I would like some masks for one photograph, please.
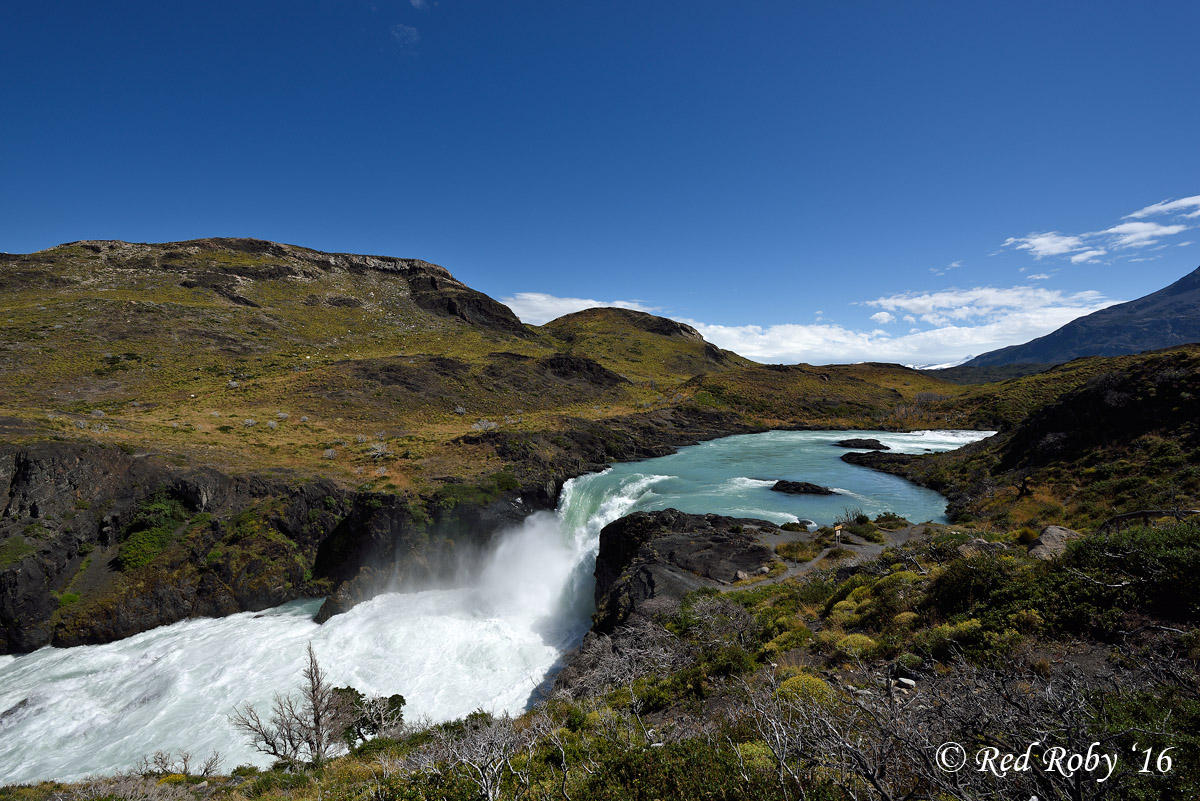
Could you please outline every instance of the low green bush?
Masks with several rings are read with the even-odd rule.
[[[121,533],[121,542],[116,560],[118,566],[122,571],[135,569],[150,564],[170,543],[175,530],[187,520],[187,512],[179,501],[171,497],[163,490],[159,490],[140,504],[130,522]]]

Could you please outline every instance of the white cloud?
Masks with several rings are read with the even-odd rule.
[[[392,25],[391,34],[396,43],[403,49],[413,49],[419,44],[420,40],[419,31],[414,27],[401,24]]]
[[[1200,217],[1200,195],[1175,200],[1165,201],[1151,205],[1125,216],[1125,218],[1139,219],[1160,214],[1168,214],[1190,209],[1195,209],[1183,216],[1190,218]]]
[[[1085,262],[1092,262],[1101,256],[1107,255],[1107,251],[1103,249],[1088,250],[1072,255],[1070,261],[1074,264]]]
[[[1200,218],[1200,195],[1158,203],[1127,215],[1122,219],[1138,221],[1120,223],[1106,229],[1079,234],[1065,234],[1055,231],[1008,238],[1001,246],[1027,251],[1037,259],[1067,256],[1073,264],[1095,262],[1099,256],[1108,256],[1110,261],[1121,258],[1128,258],[1130,254],[1113,253],[1117,251],[1158,245],[1161,239],[1178,234],[1195,227],[1188,220]],[[1165,223],[1143,221],[1143,217],[1167,215],[1175,218]]]
[[[968,289],[956,289],[924,293],[907,293],[866,301],[865,304],[890,311],[900,310],[916,315],[932,315],[944,319],[988,318],[1006,310],[1047,308],[1056,306],[1077,307],[1091,306],[1104,300],[1099,293],[1091,290],[1067,295],[1058,290],[1029,286],[1018,286],[1009,288],[979,287]]]
[[[1093,290],[1070,294],[1037,287],[979,288],[917,294],[912,292],[865,302],[882,310],[870,316],[873,322],[881,324],[896,321],[896,312],[902,312],[905,323],[916,324],[918,315],[935,327],[928,329],[914,328],[904,335],[892,335],[881,329],[864,331],[833,323],[728,326],[712,324],[681,317],[676,319],[694,327],[711,342],[755,360],[772,363],[838,363],[862,361],[884,361],[912,364],[951,362],[1004,346],[1021,343],[1050,332],[1073,319],[1112,304]],[[501,299],[525,322],[539,325],[570,312],[600,306],[612,306],[650,312],[657,310],[641,301],[602,301],[525,292]]]
[[[427,0],[410,0],[410,3],[414,9],[423,10],[427,8]]]
[[[1113,235],[1115,239],[1114,247],[1141,247],[1156,244],[1160,238],[1183,232],[1189,228],[1184,225],[1162,225],[1151,222],[1131,222],[1119,224],[1100,233]]]
[[[1028,275],[1028,280],[1047,280],[1051,277],[1050,274],[1042,273]]]
[[[929,268],[930,272],[938,276],[944,275],[962,265],[962,260],[957,260],[942,268]]]
[[[1185,241],[1187,242],[1178,243],[1177,247],[1184,247],[1189,246],[1193,244],[1196,244],[1192,241]]]
[[[1024,237],[1016,238],[1011,237],[1003,243],[1003,247],[1010,247],[1031,252],[1038,260],[1047,256],[1063,255],[1083,248],[1083,240],[1078,236],[1063,235],[1056,231],[1037,234],[1030,234]]]
[[[599,301],[601,300],[566,297],[559,297],[544,293],[522,292],[501,299],[524,323],[540,325],[567,314],[591,308],[604,307],[614,307],[646,312],[653,312],[660,309],[635,300]]]
[[[1051,332],[1074,319],[1107,306],[1108,301],[1086,305],[1052,305],[1028,309],[1008,309],[980,325],[949,324],[926,330],[914,330],[898,337],[879,331],[863,332],[836,325],[826,325],[720,326],[687,319],[680,320],[691,325],[714,344],[759,361],[771,363],[839,363],[863,361],[879,361],[916,364],[953,362],[1005,346],[1022,343]]]

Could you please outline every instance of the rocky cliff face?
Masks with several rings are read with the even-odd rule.
[[[518,523],[535,510],[554,508],[563,480],[617,461],[663,455],[683,444],[753,429],[731,415],[698,410],[667,410],[602,422],[581,420],[566,432],[490,432],[462,438],[465,444],[487,441],[515,466],[517,486],[487,488],[451,483],[423,498],[349,490],[331,481],[285,473],[233,476],[211,468],[186,468],[174,460],[99,444],[56,442],[0,446],[0,653],[26,652],[48,644],[64,646],[111,641],[186,618],[259,610],[302,597],[329,596],[317,619],[324,620],[384,591],[428,586],[479,557],[493,534]],[[730,581],[737,569],[754,569],[771,558],[769,554],[730,560],[682,555],[683,570]],[[126,564],[140,521],[159,506],[175,510],[160,521],[149,551],[137,565]],[[653,580],[633,595],[663,593],[668,577],[648,567]]]
[[[413,304],[435,315],[459,318],[467,323],[521,337],[529,336],[529,331],[506,306],[456,280],[446,268],[418,259],[339,253],[326,253],[297,246],[248,238],[213,238],[172,243],[146,244],[109,240],[76,242],[21,258],[35,266],[41,256],[52,263],[59,249],[77,247],[92,253],[104,266],[123,271],[140,270],[175,276],[182,286],[209,290],[234,304],[258,308],[259,304],[239,291],[246,282],[287,279],[309,280],[331,274],[387,273],[404,278]],[[310,296],[307,301],[311,305],[361,307],[361,300],[338,296],[322,297]],[[27,272],[27,279],[53,281],[56,276]]]
[[[670,509],[658,512],[637,512],[611,523],[601,531],[596,571],[594,632],[610,633],[651,598],[681,599],[685,594],[696,589],[730,584],[738,579],[738,573],[754,574],[778,561],[771,549],[759,543],[755,535],[765,529],[776,529],[774,524],[760,520],[734,518],[711,514],[695,515]]]
[[[0,449],[0,653],[26,652],[48,644],[64,646],[111,641],[182,619],[264,609],[300,597],[326,594],[384,563],[393,582],[431,582],[449,568],[445,543],[456,540],[461,548],[480,547],[496,529],[521,519],[537,506],[523,503],[517,493],[506,493],[488,503],[436,507],[431,516],[400,496],[347,491],[324,479],[292,480],[285,476],[230,476],[211,469],[184,469],[147,455],[132,455],[118,448],[53,442]],[[360,579],[355,591],[373,594],[382,588],[378,580],[368,585]],[[158,528],[137,528],[165,508]]]

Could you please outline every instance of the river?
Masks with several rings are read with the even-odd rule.
[[[592,576],[600,528],[629,512],[673,508],[787,522],[804,518],[829,524],[849,506],[873,515],[890,510],[913,521],[944,521],[945,501],[940,495],[895,477],[844,463],[834,442],[850,436],[876,438],[901,453],[951,450],[992,433],[971,431],[873,432],[776,432],[728,437],[685,448],[667,457],[620,465],[566,482],[556,511],[536,513],[520,526],[497,535],[482,572],[451,588],[381,595],[318,627],[311,619],[322,600],[295,602],[268,611],[185,621],[104,645],[42,649],[32,654],[0,657],[0,785],[49,779],[68,780],[127,769],[156,750],[186,750],[202,757],[215,749],[224,756],[224,772],[240,764],[268,765],[228,724],[235,705],[248,701],[265,710],[274,693],[292,691],[298,684],[308,641],[336,685],[351,685],[369,694],[404,694],[407,717],[446,721],[477,709],[516,713],[528,707],[563,655],[584,637],[594,610]],[[804,480],[838,489],[836,496],[792,496],[769,490],[775,479]]]

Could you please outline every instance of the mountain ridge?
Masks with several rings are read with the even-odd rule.
[[[970,368],[1029,363],[1061,363],[1085,356],[1119,356],[1200,342],[1200,267],[1163,289],[1134,300],[1114,305],[1072,321],[1053,332],[1025,343],[984,353],[964,363],[962,367]]]

